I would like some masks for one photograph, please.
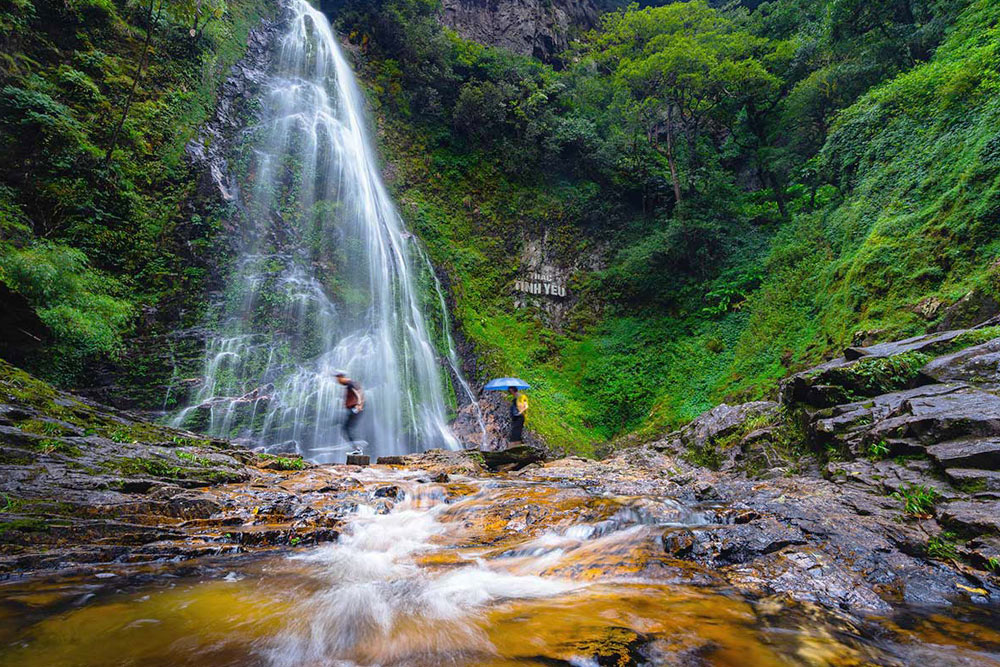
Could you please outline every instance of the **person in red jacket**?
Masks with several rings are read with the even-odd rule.
[[[360,383],[351,379],[343,372],[337,372],[336,377],[340,384],[346,387],[345,399],[344,406],[346,410],[346,417],[342,425],[346,437],[349,442],[355,442],[354,431],[357,423],[360,419],[364,409],[365,398]]]

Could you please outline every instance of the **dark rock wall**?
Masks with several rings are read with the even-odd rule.
[[[443,0],[442,21],[465,38],[488,45],[502,47],[521,54],[535,56],[546,61],[566,47],[574,33],[595,27],[600,12],[593,0]]]

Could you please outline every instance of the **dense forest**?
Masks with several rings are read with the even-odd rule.
[[[381,121],[383,151],[399,172],[394,183],[405,214],[452,281],[458,322],[488,367],[521,374],[540,386],[534,424],[544,435],[571,448],[633,432],[651,434],[691,419],[714,404],[772,396],[778,380],[853,343],[923,332],[941,323],[967,325],[1000,297],[997,249],[1000,119],[996,97],[1000,9],[990,2],[776,0],[750,10],[737,4],[716,9],[703,2],[623,7],[604,16],[599,28],[586,34],[553,66],[466,42],[437,25],[434,2],[333,3],[344,32],[356,43]],[[550,235],[568,259],[598,253],[602,266],[574,274],[571,289],[582,296],[560,329],[538,328],[543,314],[509,309],[521,234]]]
[[[1000,6],[989,0],[775,0],[763,3],[609,3],[599,23],[548,64],[465,40],[441,25],[434,0],[328,0],[322,4],[348,43],[368,92],[386,172],[403,217],[425,245],[447,288],[456,328],[468,345],[473,380],[515,373],[534,384],[535,407],[528,425],[553,446],[583,453],[624,436],[647,437],[686,422],[713,405],[774,395],[779,380],[854,343],[888,340],[942,326],[970,324],[1000,300]],[[0,104],[0,224],[4,304],[23,321],[8,333],[8,356],[61,387],[88,387],[96,368],[111,368],[132,382],[139,407],[156,409],[176,371],[149,337],[202,323],[205,299],[225,265],[227,204],[207,194],[184,150],[213,112],[227,69],[243,55],[248,31],[277,8],[255,0],[115,2],[104,0],[6,0],[0,12],[4,35]],[[571,268],[572,307],[555,323],[537,308],[513,309],[512,292],[525,239],[544,237],[560,263]]]

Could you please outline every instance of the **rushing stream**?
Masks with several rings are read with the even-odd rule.
[[[705,524],[713,512],[711,506],[687,506],[664,497],[599,495],[559,482],[531,482],[504,477],[484,479],[456,476],[437,484],[421,471],[343,469],[301,475],[300,488],[326,488],[350,507],[344,532],[336,543],[270,555],[220,558],[187,565],[108,566],[86,573],[0,586],[0,665],[95,666],[115,665],[294,666],[389,665],[733,665],[1000,665],[1000,631],[954,607],[947,614],[913,611],[866,620],[776,598],[753,599],[732,590],[710,570],[668,558],[659,540],[665,529]]]
[[[441,329],[448,327],[438,283],[415,240],[407,233],[383,183],[365,125],[364,100],[326,17],[304,0],[291,0],[286,30],[277,43],[275,62],[261,101],[261,123],[244,141],[246,182],[239,195],[244,217],[241,247],[218,318],[220,332],[208,345],[203,379],[189,407],[176,414],[174,424],[285,451],[295,451],[317,461],[341,460],[348,445],[341,430],[343,389],[333,375],[342,369],[361,382],[367,394],[367,408],[359,433],[372,456],[398,454],[434,447],[459,447],[447,424],[452,376],[461,387],[461,400],[471,399],[447,331],[436,335],[427,312],[435,312]]]

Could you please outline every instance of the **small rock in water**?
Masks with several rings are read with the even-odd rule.
[[[367,455],[361,455],[351,454],[346,457],[346,462],[348,465],[367,466],[370,464],[370,457]]]
[[[234,582],[238,581],[242,579],[242,577],[238,575],[235,571],[230,571],[222,580],[229,582]]]
[[[442,472],[431,478],[432,482],[441,484],[448,483],[450,479],[447,473]]]
[[[96,573],[95,577],[100,579],[104,579],[113,578],[117,576],[115,573],[107,572]]]
[[[397,499],[402,497],[402,491],[396,485],[391,485],[387,486],[382,486],[375,490],[374,497],[381,498],[392,498]]]

